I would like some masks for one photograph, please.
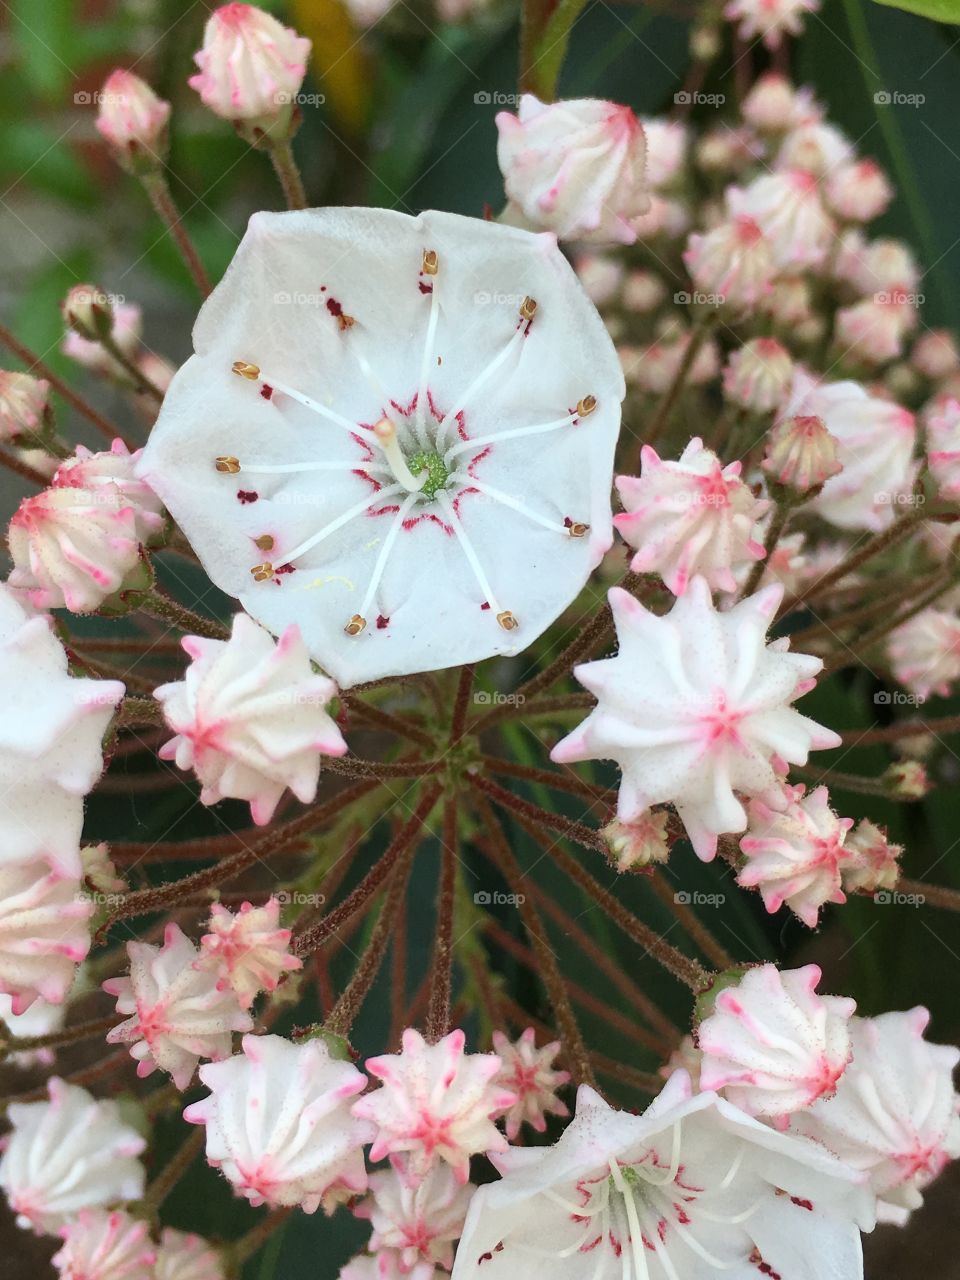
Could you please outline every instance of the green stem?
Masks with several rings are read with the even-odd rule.
[[[142,182],[155,211],[168,230],[190,275],[202,296],[206,298],[211,291],[211,283],[198,253],[187,231],[169,189],[166,177],[161,170],[142,176]]]
[[[183,632],[217,640],[228,640],[231,634],[229,629],[222,624],[197,613],[165,594],[158,588],[153,588],[141,601],[139,605],[140,611],[174,625]]]
[[[287,205],[289,210],[301,210],[307,208],[307,199],[300,172],[289,139],[269,145],[268,152],[276,174],[282,188]]]

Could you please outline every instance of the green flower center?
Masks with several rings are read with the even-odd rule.
[[[409,470],[416,476],[426,470],[428,478],[420,491],[424,498],[432,500],[440,490],[446,488],[450,474],[450,470],[446,465],[442,455],[435,451],[427,451],[421,450],[412,455],[408,461]]]

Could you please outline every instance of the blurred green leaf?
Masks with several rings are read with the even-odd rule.
[[[49,101],[61,96],[79,72],[75,34],[77,26],[75,0],[44,0],[40,4],[34,0],[14,0],[6,6],[11,18],[11,35],[25,74],[33,90]]]
[[[888,7],[896,8],[928,18],[934,21],[955,24],[960,24],[960,0],[877,0],[877,2]]]
[[[73,204],[92,204],[97,196],[88,173],[70,149],[70,135],[79,125],[79,119],[73,120],[66,131],[60,131],[45,123],[28,119],[9,119],[4,122],[3,146],[0,150],[0,181],[4,186],[4,198],[8,199],[23,183],[24,189],[38,188]]]

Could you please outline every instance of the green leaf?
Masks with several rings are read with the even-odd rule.
[[[559,77],[567,52],[573,28],[589,0],[559,0],[537,44],[532,72],[538,95],[542,100],[549,101],[554,98]]]
[[[885,6],[900,9],[941,23],[960,24],[960,0],[876,0]]]
[[[9,6],[11,35],[24,72],[33,89],[41,96],[49,100],[59,98],[78,73],[75,45],[76,18],[74,0],[60,0],[56,3],[38,3],[34,0],[14,0]]]

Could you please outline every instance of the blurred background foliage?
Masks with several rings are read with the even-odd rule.
[[[95,131],[96,91],[114,65],[132,67],[173,103],[170,168],[175,198],[214,278],[230,259],[251,211],[282,206],[269,164],[203,108],[186,82],[209,8],[195,0],[1,0],[0,31],[0,315],[28,343],[97,398],[106,393],[60,356],[59,301],[72,284],[88,279],[144,307],[146,345],[177,363],[187,355],[196,303],[193,287],[138,185],[115,167]],[[495,153],[495,113],[513,104],[517,77],[518,12],[510,0],[493,0],[461,25],[442,25],[421,0],[402,1],[363,37],[341,0],[274,0],[263,5],[314,39],[314,61],[296,147],[312,203],[378,204],[409,211],[437,207],[480,216],[503,201]],[[796,49],[794,74],[827,104],[831,119],[893,175],[899,196],[876,230],[910,240],[925,265],[926,324],[960,326],[958,198],[960,191],[960,31],[864,0],[828,0]],[[925,1002],[934,1010],[936,1039],[959,1041],[960,933],[951,917],[857,900],[830,914],[816,936],[732,889],[726,869],[703,866],[681,848],[669,872],[685,890],[727,895],[709,921],[729,949],[742,958],[816,959],[828,973],[827,989],[853,993],[867,1013]],[[630,104],[642,115],[669,111],[686,75],[693,5],[676,2],[641,5],[589,0],[574,28],[560,83],[562,96],[601,96]],[[837,809],[884,823],[907,846],[906,873],[960,887],[958,762],[946,752],[933,768],[943,786],[929,801],[906,806],[834,791]],[[331,1225],[298,1215],[246,1269],[251,1280],[331,1280],[365,1232],[342,1213]],[[98,797],[91,811],[91,836],[184,837],[221,829],[208,812],[199,817],[188,790]],[[547,862],[539,862],[536,882],[658,1001],[686,1019],[685,996],[648,964],[638,973],[636,952]],[[172,1222],[233,1238],[249,1226],[252,1212],[199,1165],[168,1203]],[[838,729],[861,726],[890,712],[873,700],[881,687],[863,672],[817,690],[804,709]],[[421,972],[430,954],[436,850],[419,859],[408,938],[410,972]],[[574,981],[622,1005],[622,995],[560,928],[553,938]],[[585,1035],[607,1056],[650,1068],[656,1055],[585,1012]],[[356,1043],[365,1053],[382,1047],[387,1036],[387,971],[356,1029]],[[719,58],[704,91],[725,93],[732,108],[735,82],[765,55],[728,48]],[[673,919],[641,876],[616,886],[633,908],[667,931]],[[497,960],[521,1003],[535,1011],[541,998],[528,973],[505,953]],[[890,762],[886,747],[872,747],[845,756],[842,769],[876,775]],[[542,766],[546,749],[531,732],[517,729],[516,756]],[[5,523],[20,497],[17,481],[2,477],[0,500]],[[158,1161],[183,1137],[179,1120],[162,1124]],[[526,864],[540,856],[517,828],[517,853]],[[504,688],[525,669],[495,672]],[[24,1277],[33,1264],[18,1232]],[[519,936],[518,923],[506,911],[502,928]],[[636,1107],[637,1095],[624,1086],[619,1101]],[[222,819],[246,825],[241,812],[226,809]],[[697,109],[713,125],[717,107]],[[932,715],[959,709],[937,703]]]

